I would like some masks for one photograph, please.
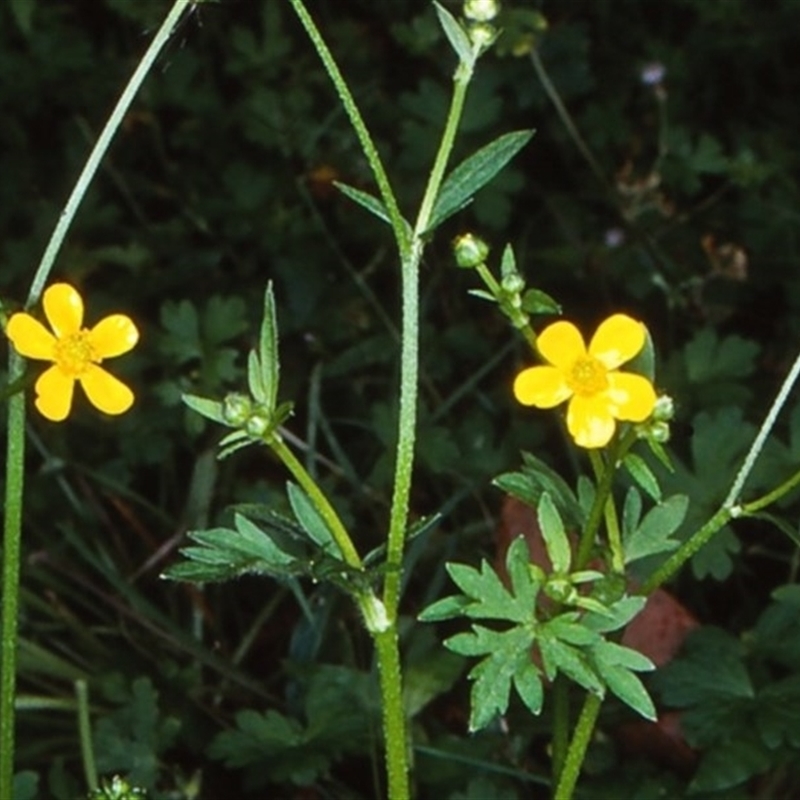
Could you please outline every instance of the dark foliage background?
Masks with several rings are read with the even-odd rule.
[[[19,764],[39,774],[39,797],[72,798],[82,790],[71,681],[89,678],[99,769],[128,774],[159,798],[222,797],[353,798],[382,796],[379,725],[368,647],[350,608],[333,589],[303,583],[284,585],[250,579],[200,590],[159,580],[189,530],[224,519],[228,505],[256,501],[284,507],[284,475],[264,454],[251,451],[217,465],[212,455],[220,435],[179,404],[181,390],[216,397],[243,384],[246,352],[255,339],[264,285],[275,281],[282,338],[282,395],[297,404],[289,426],[365,550],[380,543],[389,505],[397,364],[398,273],[388,231],[334,189],[333,179],[371,190],[371,175],[326,77],[287,4],[275,0],[226,0],[198,4],[182,24],[126,120],[65,244],[54,276],[80,287],[93,318],[121,309],[139,321],[143,343],[120,367],[137,391],[136,408],[120,420],[103,420],[83,406],[61,427],[31,416],[26,513]],[[480,62],[457,147],[456,161],[505,131],[534,126],[534,141],[469,208],[443,226],[428,250],[424,273],[423,387],[414,515],[444,512],[440,528],[410,548],[415,574],[406,590],[408,674],[420,798],[546,797],[548,719],[529,720],[520,709],[483,735],[467,736],[465,663],[439,648],[440,631],[410,624],[413,614],[447,590],[443,560],[491,558],[500,496],[488,483],[529,449],[573,479],[580,466],[551,417],[514,406],[509,381],[530,356],[491,306],[467,295],[474,277],[453,267],[449,240],[468,229],[491,241],[495,257],[509,241],[529,282],[552,294],[586,330],[617,309],[647,320],[659,355],[657,381],[679,404],[671,445],[680,464],[668,485],[696,497],[686,534],[718,505],[800,342],[798,151],[800,67],[795,56],[800,8],[795,0],[567,1],[507,0],[499,45]],[[22,301],[53,225],[98,131],[168,6],[155,0],[9,1],[0,10],[0,291],[8,308]],[[454,60],[427,1],[314,0],[311,8],[353,89],[408,215],[420,198],[446,110]],[[796,579],[797,549],[767,522],[729,529],[699,556],[673,589],[696,616],[730,636],[733,668],[763,687],[797,676],[797,661],[776,663],[746,644],[759,629],[769,643],[787,632],[767,623],[793,605],[770,600],[772,589]],[[753,741],[751,711],[738,710],[692,741],[702,751],[736,747],[756,764],[748,773],[713,767],[694,789],[709,797],[791,797],[797,788],[797,736]],[[606,737],[589,758],[593,796],[682,797],[689,779],[641,756],[622,757]],[[800,414],[789,411],[752,482],[752,493],[772,486],[795,470],[800,454]],[[590,165],[544,89],[542,73],[565,106],[595,164]],[[648,85],[641,76],[663,65],[664,80]],[[796,509],[787,503],[780,513],[796,531]]]

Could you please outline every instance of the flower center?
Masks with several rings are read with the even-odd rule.
[[[90,332],[84,328],[76,332],[57,340],[54,349],[54,361],[65,374],[76,377],[84,373],[92,363],[99,363],[100,359],[91,341]]]
[[[569,370],[566,377],[568,386],[577,396],[592,396],[608,389],[607,368],[597,359],[589,355],[578,357]]]

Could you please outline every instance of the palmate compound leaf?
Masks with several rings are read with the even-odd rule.
[[[452,609],[472,618],[497,619],[526,624],[532,620],[539,586],[533,579],[528,568],[529,558],[527,547],[523,538],[519,536],[509,547],[506,558],[506,566],[512,582],[512,591],[508,590],[490,564],[484,560],[479,570],[464,564],[447,564],[446,568],[452,579],[468,598],[467,602],[447,598],[432,605],[424,612],[426,621],[445,618],[441,615],[443,610]]]
[[[651,509],[634,530],[624,537],[623,544],[625,563],[628,564],[654,554],[671,551],[678,546],[678,542],[670,537],[681,525],[686,515],[689,505],[689,501],[687,495],[677,494],[668,498]]]
[[[655,706],[641,681],[633,672],[652,671],[655,667],[651,660],[637,651],[612,642],[601,640],[591,648],[591,657],[595,668],[610,691],[619,698],[622,702],[647,719],[656,720]]]
[[[536,510],[543,492],[549,493],[568,527],[581,527],[585,519],[585,514],[576,496],[564,479],[543,461],[528,453],[523,453],[523,468],[521,472],[506,473],[494,479],[493,484],[505,492],[515,497]]]
[[[533,683],[539,680],[536,669],[531,660],[530,651],[534,638],[534,626],[517,626],[501,633],[478,625],[473,625],[472,632],[459,634],[445,641],[445,646],[454,652],[467,656],[485,656],[470,672],[469,676],[474,682],[471,693],[471,713],[469,726],[471,731],[476,731],[486,726],[498,714],[505,713],[508,706],[512,682],[517,685],[517,674],[524,691],[523,700],[537,714],[541,709],[541,700]],[[540,684],[538,693],[542,693]]]
[[[163,574],[165,578],[203,583],[227,580],[249,573],[266,574],[277,577],[293,575],[304,570],[304,559],[299,558],[299,553],[278,546],[274,538],[241,514],[235,514],[235,529],[221,528],[189,532],[189,537],[197,544],[180,550],[187,560],[173,565]]]

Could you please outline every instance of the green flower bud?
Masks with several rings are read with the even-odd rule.
[[[252,412],[252,401],[250,397],[241,393],[229,393],[223,400],[222,414],[225,422],[234,427],[240,427],[244,425]]]
[[[497,16],[500,10],[500,3],[496,0],[465,0],[463,10],[464,18],[478,22],[490,22]]]
[[[524,290],[525,286],[525,282],[521,275],[517,272],[513,272],[503,276],[501,283],[503,289],[510,294],[518,294]]]
[[[477,48],[479,52],[483,52],[492,45],[498,36],[498,31],[492,23],[484,22],[475,22],[469,26],[468,33],[470,39],[473,45]]]
[[[568,603],[574,600],[577,595],[576,589],[570,582],[567,577],[559,575],[553,575],[548,579],[543,588],[545,595],[559,603]]]
[[[246,433],[251,437],[255,439],[261,438],[272,429],[272,420],[270,416],[261,412],[255,412],[248,418],[244,427]]]
[[[662,444],[666,443],[670,440],[671,434],[670,426],[667,422],[659,421],[655,421],[650,427],[648,434],[649,438],[650,438],[657,443]]]
[[[456,238],[453,242],[454,254],[457,265],[463,268],[474,268],[484,263],[489,252],[489,247],[483,240],[470,233],[467,233]]]
[[[675,412],[675,407],[674,400],[668,395],[662,395],[657,398],[652,414],[652,420],[659,422],[669,422],[674,418]]]

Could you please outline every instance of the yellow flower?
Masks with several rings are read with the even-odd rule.
[[[537,344],[540,354],[550,365],[527,368],[518,375],[514,383],[514,394],[520,403],[549,409],[569,399],[566,426],[577,444],[585,448],[603,447],[609,442],[616,428],[615,420],[641,422],[650,416],[656,401],[656,395],[651,382],[641,375],[619,372],[618,367],[635,356],[644,346],[646,334],[644,325],[623,314],[617,314],[608,318],[598,327],[587,350],[580,332],[570,322],[560,321],[547,327],[538,338]]]
[[[92,404],[105,413],[120,414],[129,409],[134,399],[132,391],[123,383],[99,366],[103,359],[120,355],[132,349],[138,341],[138,330],[130,318],[120,314],[109,315],[90,329],[83,328],[83,302],[79,293],[69,284],[59,283],[51,286],[44,292],[43,307],[53,333],[28,313],[15,313],[7,323],[6,333],[17,351],[24,357],[54,362],[37,380],[35,405],[44,416],[53,421],[63,421],[70,411],[75,381],[79,382]]]

